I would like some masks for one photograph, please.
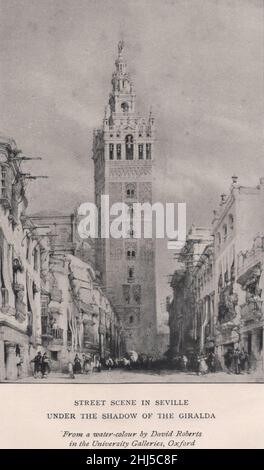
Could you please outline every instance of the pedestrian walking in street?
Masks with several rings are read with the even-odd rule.
[[[93,370],[99,372],[101,372],[102,367],[101,364],[100,357],[97,355],[94,356],[93,366]]]
[[[234,351],[233,357],[234,365],[234,371],[236,375],[240,374],[241,370],[240,352],[238,348],[237,347]]]
[[[200,357],[196,352],[193,356],[192,363],[192,367],[191,371],[192,370],[196,373],[198,374],[199,372]]]
[[[214,373],[216,370],[216,362],[215,355],[213,351],[210,351],[207,358],[208,371],[212,373]]]
[[[86,354],[82,354],[81,362],[82,366],[82,372],[84,375],[85,371],[85,366]]]
[[[78,355],[77,353],[74,359],[74,373],[77,374],[81,374],[82,372],[82,366],[81,361]]]
[[[22,375],[22,369],[23,359],[21,355],[18,355],[17,358],[17,378],[20,378]]]
[[[187,370],[188,359],[186,355],[183,354],[181,358],[181,365],[182,370],[186,372]]]
[[[83,372],[84,374],[88,374],[88,373],[92,372],[92,362],[90,357],[86,355],[84,360],[83,367]]]
[[[40,350],[32,361],[29,362],[34,363],[34,378],[37,378],[41,376],[42,372],[42,356]]]
[[[43,354],[41,368],[42,374],[42,378],[47,378],[48,375],[50,371],[49,359],[46,352]]]
[[[240,368],[242,373],[248,373],[250,368],[249,360],[249,356],[247,351],[243,348],[242,349],[239,356],[240,362]]]
[[[224,360],[225,366],[227,370],[227,373],[231,373],[232,371],[233,353],[231,349],[229,349],[225,352],[224,356]]]
[[[239,354],[240,365],[240,369],[243,374],[245,371],[245,353],[244,348],[242,348]]]
[[[198,366],[197,375],[205,375],[208,371],[208,367],[207,365],[205,356],[202,354],[200,355],[198,355],[197,360]]]
[[[131,370],[129,369],[131,369],[131,365],[130,360],[125,357],[123,359],[123,364],[124,368]]]
[[[75,377],[73,369],[73,365],[72,361],[69,361],[68,364],[68,370],[69,376],[71,379],[75,379]]]
[[[109,357],[106,361],[106,365],[109,371],[111,371],[113,369],[114,365],[114,363],[111,357],[109,355]]]
[[[250,359],[249,355],[247,351],[244,351],[244,371],[247,373],[251,372],[250,371]]]

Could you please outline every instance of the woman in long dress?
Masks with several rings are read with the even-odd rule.
[[[81,374],[82,370],[81,361],[77,353],[74,360],[74,373],[77,374]]]
[[[74,369],[72,361],[69,361],[68,364],[68,370],[69,376],[72,380],[73,379],[75,378],[74,373]]]
[[[199,373],[202,375],[206,374],[208,371],[208,367],[206,361],[205,356],[202,355],[200,358],[199,365]]]
[[[92,366],[91,359],[86,356],[84,361],[83,368],[85,374],[87,374],[92,371]]]
[[[42,359],[42,376],[43,378],[47,378],[47,377],[50,372],[49,357],[48,359],[47,353],[44,353]]]

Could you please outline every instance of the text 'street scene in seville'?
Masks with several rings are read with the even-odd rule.
[[[21,113],[21,131],[18,122],[13,127],[14,110],[8,113],[8,126],[3,122],[0,137],[0,383],[187,383],[264,382],[264,170],[258,157],[259,147],[248,122],[233,118],[231,113],[255,102],[253,85],[248,96],[244,94],[242,70],[241,84],[233,88],[235,69],[219,45],[215,45],[223,55],[218,60],[210,54],[209,28],[200,36],[178,20],[170,37],[182,26],[189,37],[188,48],[184,43],[184,35],[176,42],[169,37],[156,39],[155,46],[136,37],[135,42],[126,27],[111,41],[91,41],[81,50],[71,42],[72,54],[55,50],[51,60],[53,78],[38,69],[38,61],[32,65],[32,83],[39,82],[32,90],[30,100],[38,99],[38,86],[45,97],[45,115],[31,120]],[[5,83],[11,110],[12,106],[11,87],[19,87],[14,69],[14,79]],[[95,68],[80,68],[80,74],[72,68],[71,56],[76,67],[83,63],[83,54]],[[65,78],[59,73],[59,89],[55,78],[57,61],[64,61]],[[193,37],[200,48],[196,59],[191,47]],[[19,93],[16,99],[18,117],[20,110]],[[57,33],[50,25],[50,35]]]

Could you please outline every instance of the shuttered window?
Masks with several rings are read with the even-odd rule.
[[[1,164],[0,167],[0,199],[2,203],[6,206],[10,206],[11,205],[12,197],[12,178],[13,174],[12,170],[9,165],[5,164]]]

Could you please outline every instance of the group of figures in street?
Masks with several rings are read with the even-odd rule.
[[[248,353],[243,347],[241,351],[237,348],[233,350],[232,349],[228,349],[224,356],[225,365],[228,373],[232,373],[239,374],[245,372],[250,372],[251,367],[249,354]]]
[[[114,369],[121,368],[131,369],[133,364],[137,363],[138,357],[134,351],[133,354],[126,354],[122,359],[115,358],[113,359],[110,355],[106,358],[102,358],[97,354],[93,355],[89,354],[82,354],[81,358],[77,353],[75,356],[74,361],[68,361],[68,371],[70,378],[75,378],[75,374],[88,374],[94,372],[101,372],[102,370],[106,370],[110,371]]]
[[[102,367],[99,355],[93,355],[93,356],[86,354],[82,354],[82,355],[81,359],[78,354],[76,354],[73,362],[71,361],[68,362],[68,370],[70,378],[75,378],[75,374],[87,374],[94,371],[101,372]]]
[[[47,377],[50,372],[50,363],[48,356],[46,352],[42,355],[40,351],[39,351],[35,357],[31,362],[34,363],[34,377],[37,378],[41,377],[42,378],[47,378]]]
[[[222,370],[222,365],[213,351],[209,351],[207,354],[199,354],[193,353],[188,356],[184,354],[176,356],[171,362],[173,368],[180,371],[188,371],[197,373],[197,375],[201,375],[218,372]],[[228,374],[232,373],[237,374],[250,372],[250,362],[248,353],[242,347],[241,351],[237,348],[233,350],[228,349],[224,356],[225,370]]]

